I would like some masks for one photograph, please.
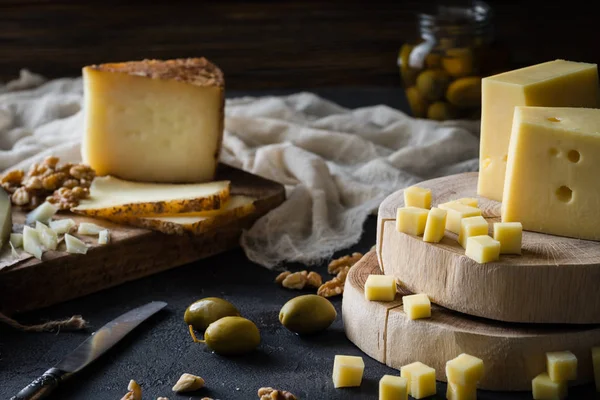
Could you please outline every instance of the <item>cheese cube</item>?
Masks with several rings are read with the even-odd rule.
[[[478,206],[478,199],[476,198],[460,198],[462,199],[453,200],[456,202],[473,207],[477,208]]]
[[[487,235],[483,235],[479,236],[468,237],[465,253],[465,255],[479,263],[485,263],[495,261],[499,259],[500,249],[500,244],[501,243]]]
[[[424,233],[427,216],[430,210],[416,207],[403,207],[397,209],[397,216],[396,225],[398,231],[417,236]]]
[[[446,366],[446,373],[448,381],[463,386],[474,386],[480,381],[483,376],[484,370],[484,364],[482,359],[464,353],[451,360],[447,361]]]
[[[493,224],[493,238],[500,242],[500,254],[521,254],[522,240],[522,224],[519,222],[501,222]]]
[[[427,318],[431,316],[431,302],[426,294],[416,294],[412,295],[402,296],[403,307],[404,311],[409,319],[414,320],[418,319]]]
[[[461,221],[464,218],[477,216],[481,216],[481,210],[477,208],[453,201],[438,205],[439,208],[447,211],[446,225],[446,229],[454,233],[458,234],[460,233]]]
[[[446,219],[447,215],[447,211],[439,208],[434,208],[429,211],[426,222],[423,237],[423,241],[428,242],[437,243],[441,241],[444,236],[445,232]]]
[[[547,372],[551,380],[557,382],[562,382],[577,379],[577,358],[571,351],[561,351],[559,352],[550,352],[546,353],[546,358]]]
[[[431,208],[431,189],[422,188],[415,186],[404,189],[404,205],[407,207],[415,207],[427,209]]]
[[[370,301],[393,301],[396,294],[396,281],[394,277],[386,275],[372,275],[374,274],[368,276],[364,286],[365,298]]]
[[[524,107],[516,107],[512,135],[510,143],[503,203],[502,204],[502,222],[521,222],[524,230],[584,239],[600,240],[600,212],[598,206],[600,202],[600,187],[597,183],[600,166],[600,109]]]
[[[210,181],[214,179],[219,158],[224,122],[224,82],[223,75],[219,68],[203,58],[169,60],[149,60],[88,66],[83,69],[85,115],[85,130],[82,145],[82,158],[100,175],[112,175],[127,180],[153,182],[186,183]]]
[[[364,362],[362,357],[354,356],[336,355],[334,359],[333,374],[333,382],[335,388],[346,387],[357,387],[361,385],[364,369]]]
[[[408,388],[410,395],[416,399],[420,399],[426,397],[431,396],[436,394],[436,388],[435,369],[428,366],[420,362],[415,362],[401,367],[401,376],[407,379]]]
[[[592,347],[592,354],[593,368],[595,380],[596,391],[600,393],[600,346],[596,347]]]
[[[597,68],[595,64],[580,63],[561,60],[556,60],[488,77],[482,79],[482,97],[480,163],[477,194],[498,201],[502,201],[506,164],[514,110],[515,106],[580,107],[598,108],[599,91]]]
[[[476,400],[477,396],[477,390],[476,385],[460,385],[452,382],[448,382],[447,387],[446,398],[449,400]]]
[[[408,400],[408,386],[407,379],[403,377],[399,376],[388,375],[384,375],[380,380],[379,385],[379,400]]]
[[[547,373],[541,373],[532,380],[532,391],[533,399],[538,400],[558,400],[566,398],[568,392],[568,388],[566,382],[555,382],[551,380]]]
[[[469,237],[473,236],[488,235],[488,224],[484,217],[480,216],[464,218],[461,221],[461,226],[459,235],[458,240],[459,244],[464,248],[466,247],[466,242]]]

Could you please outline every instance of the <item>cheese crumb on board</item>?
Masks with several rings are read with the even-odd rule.
[[[482,378],[484,373],[484,364],[482,359],[473,356],[465,353],[463,353],[453,359],[446,362],[446,375],[449,382],[452,382],[462,386],[476,385]]]
[[[398,231],[412,235],[418,236],[424,233],[427,217],[429,210],[416,207],[402,207],[397,209],[397,213],[396,226]]]
[[[550,352],[546,353],[546,360],[547,372],[551,380],[557,382],[562,382],[577,379],[577,364],[578,366],[577,358],[571,351],[560,351],[558,352]]]
[[[64,237],[66,245],[66,252],[74,254],[86,254],[88,250],[88,246],[84,242],[77,238],[67,233]]]
[[[100,175],[111,175],[134,181],[180,183],[205,182],[214,180],[221,146],[224,123],[224,77],[220,69],[204,58],[189,58],[169,60],[147,60],[86,66],[83,70],[85,117],[85,131],[82,144],[82,158]]]
[[[366,300],[371,301],[393,301],[396,294],[396,280],[394,277],[386,275],[378,275],[372,274],[368,276],[364,286],[364,291]]]
[[[431,316],[431,303],[427,295],[423,293],[419,294],[416,294],[404,296],[402,297],[403,307],[404,311],[409,319],[414,320],[418,319],[427,318]]]
[[[403,377],[399,376],[391,375],[384,375],[379,382],[379,400],[408,400],[408,388],[407,379]]]
[[[500,242],[500,254],[522,254],[522,232],[523,230],[521,222],[498,222],[493,224],[493,238]]]
[[[81,222],[78,227],[77,232],[79,234],[83,235],[94,236],[99,235],[100,231],[106,230],[106,228],[92,223],[85,222]]]
[[[58,207],[46,201],[33,210],[27,214],[25,223],[29,225],[34,223],[37,221],[47,224],[51,221],[52,217],[58,212]]]
[[[58,234],[64,234],[69,232],[76,224],[74,220],[69,218],[65,219],[62,219],[50,221],[49,226],[50,230],[51,229]]]
[[[446,225],[446,229],[456,234],[460,233],[461,220],[468,217],[481,216],[482,214],[480,209],[463,204],[455,201],[448,202],[438,205],[438,208],[442,209],[447,211]]]
[[[24,247],[23,246],[23,234],[19,233],[11,233],[10,236],[9,242],[16,248]]]
[[[476,385],[460,385],[452,382],[448,382],[446,396],[447,400],[477,400],[477,389]]]
[[[41,245],[39,234],[37,230],[28,226],[23,226],[23,247],[24,251],[30,254],[39,260],[41,260],[43,251],[42,244]]]
[[[441,241],[444,236],[445,232],[446,221],[447,215],[447,211],[439,208],[434,207],[429,211],[426,222],[423,237],[423,241],[433,243],[437,243]]]
[[[403,190],[404,198],[404,207],[415,207],[427,209],[431,208],[431,202],[432,194],[430,189],[423,188],[415,186],[411,186]]]
[[[596,391],[600,393],[600,346],[597,346],[592,348],[592,353],[593,369],[595,381]]]
[[[101,231],[100,230],[98,240],[98,244],[105,245],[109,243],[110,239],[110,231],[107,229],[105,229]]]
[[[461,226],[459,234],[458,239],[459,244],[464,248],[466,248],[466,243],[468,238],[474,236],[487,235],[489,227],[487,222],[484,217],[480,216],[476,216],[474,217],[469,217],[461,219]]]
[[[568,388],[566,382],[555,382],[551,380],[548,374],[544,372],[535,377],[532,381],[532,394],[534,400],[559,400],[567,398]]]
[[[407,384],[410,395],[416,399],[420,399],[437,394],[436,393],[436,388],[435,369],[428,366],[420,362],[415,362],[401,367],[400,371],[401,373],[401,377],[407,378]]]
[[[336,355],[334,359],[333,373],[332,377],[335,388],[348,387],[357,387],[361,385],[365,365],[362,357],[356,356]]]
[[[473,236],[468,238],[465,253],[466,256],[481,264],[498,260],[500,253],[500,242],[499,242],[488,235],[482,235],[480,236]]]
[[[36,220],[35,228],[38,233],[39,238],[42,245],[45,250],[56,250],[58,243],[58,236],[54,231],[44,224]]]

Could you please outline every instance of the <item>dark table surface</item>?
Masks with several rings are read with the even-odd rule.
[[[398,374],[397,370],[391,369],[366,356],[345,337],[341,317],[341,297],[332,298],[339,315],[333,325],[324,333],[308,338],[296,336],[281,326],[278,320],[279,310],[285,302],[301,293],[277,287],[273,282],[277,273],[249,262],[240,248],[222,254],[52,307],[19,316],[22,322],[32,322],[81,314],[91,323],[90,331],[85,332],[39,333],[20,333],[0,325],[0,399],[8,399],[71,351],[95,329],[130,309],[154,300],[168,302],[167,308],[151,318],[116,345],[113,349],[58,389],[52,398],[67,400],[118,400],[126,393],[129,380],[134,379],[142,386],[144,400],[165,396],[172,400],[208,397],[221,400],[256,399],[258,387],[269,386],[289,390],[301,399],[377,399],[379,379],[385,374]],[[254,321],[261,329],[262,341],[258,351],[246,356],[231,358],[221,357],[206,350],[203,345],[193,343],[183,321],[183,313],[188,305],[197,299],[209,296],[223,297],[234,303],[244,316]],[[348,88],[344,89],[322,89],[314,92],[348,107],[385,104],[406,110],[406,102],[397,89]],[[334,354],[362,355],[366,365],[362,387],[348,389],[334,389],[331,378]],[[177,395],[170,390],[180,375],[186,372],[203,376],[207,386],[192,395]],[[375,217],[370,217],[365,224],[361,241],[351,248],[338,252],[335,257],[353,251],[367,252],[375,242],[376,222]],[[479,399],[531,399],[531,393],[496,393],[479,390]],[[592,385],[570,388],[570,399],[596,399]],[[438,382],[438,395],[432,398],[445,399],[445,384]],[[327,278],[326,264],[313,268]],[[263,94],[267,92],[242,93],[230,92],[229,96]],[[267,94],[283,94],[291,91],[272,91]],[[289,269],[298,269],[299,265],[289,265]]]

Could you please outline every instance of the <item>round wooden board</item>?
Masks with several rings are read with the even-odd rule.
[[[479,385],[480,389],[514,391],[531,390],[531,380],[537,375],[546,370],[545,353],[551,351],[570,350],[578,357],[578,380],[572,384],[586,383],[593,380],[591,348],[600,344],[600,326],[520,324],[500,322],[464,315],[432,304],[432,318],[416,320],[409,320],[403,310],[401,297],[410,293],[400,288],[394,302],[375,302],[364,300],[364,284],[369,274],[381,274],[375,252],[369,252],[350,271],[345,284],[342,307],[342,314],[347,337],[369,356],[396,369],[415,361],[420,361],[436,369],[436,379],[445,382],[445,363],[463,352],[484,359],[485,375]]]
[[[378,259],[384,273],[397,277],[408,291],[427,293],[434,302],[447,308],[476,316],[511,322],[540,323],[574,323],[581,324],[600,323],[600,242],[582,240],[530,232],[523,232],[522,255],[501,255],[500,260],[492,263],[480,264],[465,256],[464,249],[457,243],[457,235],[448,231],[442,241],[436,244],[423,242],[422,238],[398,232],[395,225],[396,209],[404,205],[403,191],[398,191],[383,201],[379,207],[377,247]],[[465,173],[422,182],[418,186],[432,189],[432,206],[464,197],[476,197],[477,173]],[[500,203],[479,196],[479,207],[492,228],[491,222],[500,222]]]

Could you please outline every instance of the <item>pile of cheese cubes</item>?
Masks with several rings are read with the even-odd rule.
[[[532,386],[533,398],[538,400],[555,399],[563,399],[567,397],[568,385],[568,381],[577,379],[577,358],[571,351],[561,351],[546,353],[546,361],[547,371],[536,376],[532,381]]]
[[[458,242],[465,250],[465,255],[479,263],[485,263],[498,260],[501,254],[521,254],[522,232],[522,225],[518,222],[499,222],[493,224],[493,237],[488,235],[489,226],[478,206],[477,198],[463,198],[444,203],[432,208],[431,203],[432,194],[430,189],[413,186],[404,190],[404,200],[405,206],[397,209],[396,227],[398,231],[412,235],[423,236],[423,242],[438,243],[444,238],[446,230],[458,234]]]
[[[370,274],[365,283],[364,291],[366,300],[371,301],[381,301],[385,302],[394,301],[397,291],[395,278],[391,276],[385,275]],[[417,319],[426,318],[431,316],[431,303],[427,295],[423,293],[408,295],[402,297],[403,308],[408,318],[413,320]]]
[[[415,362],[401,367],[400,376],[394,375],[384,375],[379,382],[379,400],[407,400],[409,394],[415,399],[422,399],[436,394],[436,373],[435,369],[420,362]],[[452,400],[475,400],[477,395],[477,385],[484,373],[484,365],[483,360],[464,353],[446,363],[446,372],[448,384],[447,399]],[[336,355],[334,360],[333,379],[335,388],[350,387],[356,387],[361,385],[365,366],[362,357],[354,356]]]

